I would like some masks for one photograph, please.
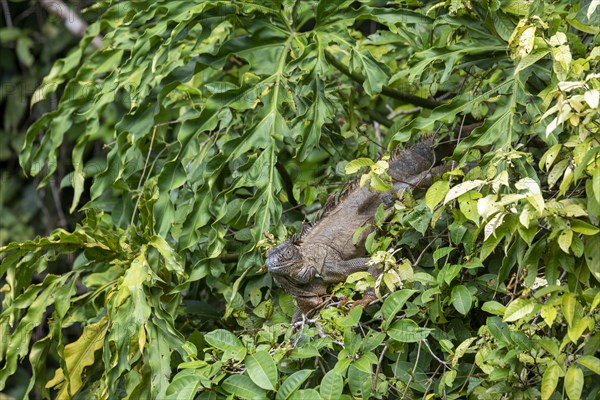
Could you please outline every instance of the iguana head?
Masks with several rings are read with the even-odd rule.
[[[302,254],[300,250],[299,244],[291,240],[287,240],[275,248],[268,251],[267,256],[266,263],[268,270],[271,274],[291,273],[290,269],[299,265],[302,261]]]

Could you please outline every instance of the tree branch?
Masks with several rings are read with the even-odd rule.
[[[64,21],[65,27],[77,37],[83,37],[88,26],[86,22],[82,20],[78,13],[68,7],[65,3],[60,0],[40,0],[40,4],[46,9],[46,11],[57,16]],[[102,37],[98,35],[92,40],[91,44],[96,48],[100,48],[102,45]]]
[[[220,254],[219,260],[224,263],[236,263],[239,259],[239,253],[225,253],[221,255]]]
[[[406,94],[401,92],[396,89],[384,85],[382,88],[381,93],[385,95],[414,105],[423,107],[428,109],[432,109],[444,103],[442,103],[410,94]],[[325,49],[324,54],[328,62],[345,75],[351,79],[359,83],[364,84],[365,78],[359,74],[352,72],[334,56]]]

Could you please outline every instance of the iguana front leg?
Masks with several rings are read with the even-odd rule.
[[[298,285],[299,281],[298,276],[295,276],[293,288],[288,286],[288,291],[294,294],[298,306],[291,321],[296,322],[300,320],[303,314],[307,315],[313,310],[320,305],[322,301],[321,296],[326,293],[326,289],[328,285],[345,281],[346,278],[353,273],[363,271],[367,271],[374,277],[380,276],[381,272],[377,267],[379,265],[369,265],[370,258],[357,258],[348,260],[325,260],[319,273],[315,275],[316,269],[305,265],[304,268],[312,270],[311,275],[311,280],[304,285]],[[374,295],[373,290],[366,292],[370,302]],[[309,274],[298,274],[306,276]],[[317,280],[312,279],[313,275]]]
[[[338,260],[324,261],[323,268],[320,274],[321,278],[327,283],[337,283],[345,281],[346,278],[353,273],[363,271],[368,271],[376,278],[380,273],[376,265],[369,265],[370,258],[354,258],[356,259],[344,260]]]

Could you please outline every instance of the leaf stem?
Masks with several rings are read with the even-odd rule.
[[[139,204],[142,194],[141,192],[144,181],[144,179],[149,162],[150,157],[153,147],[156,132],[158,125],[155,125],[152,132],[151,139],[147,155],[145,161],[142,173],[139,180],[137,189],[136,191],[138,195],[134,209],[132,213],[132,216],[130,224],[133,225],[135,220],[136,212],[138,210]]]

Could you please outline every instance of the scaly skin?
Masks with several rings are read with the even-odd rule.
[[[268,252],[266,263],[268,270],[277,284],[294,296],[298,307],[293,320],[298,320],[302,313],[308,313],[321,303],[321,297],[327,293],[328,286],[344,281],[350,274],[360,271],[369,271],[374,277],[380,273],[375,265],[369,265],[369,258],[365,256],[364,240],[374,229],[372,225],[375,214],[380,204],[384,204],[386,211],[390,211],[394,203],[394,193],[403,188],[428,187],[435,176],[449,168],[445,166],[434,167],[437,161],[433,148],[433,136],[420,141],[416,146],[393,157],[389,162],[389,171],[394,187],[393,193],[370,192],[367,185],[360,187],[354,184],[343,194],[337,204],[325,207],[324,213],[313,225],[302,233],[299,238],[293,237]],[[357,243],[352,244],[352,238],[357,229],[367,225]]]

